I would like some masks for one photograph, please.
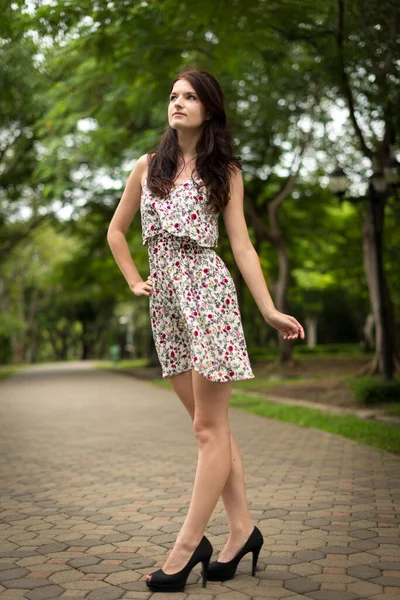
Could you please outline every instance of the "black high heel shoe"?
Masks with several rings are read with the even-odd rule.
[[[207,576],[209,563],[213,552],[213,547],[207,538],[204,535],[188,562],[182,570],[173,574],[166,574],[160,569],[148,575],[150,579],[146,580],[147,587],[156,592],[179,592],[184,590],[188,576],[193,568],[197,563],[202,562],[203,567],[202,572],[203,577],[202,588],[206,587]]]
[[[260,551],[264,541],[263,537],[259,529],[255,525],[253,531],[244,545],[237,553],[231,561],[223,563],[222,562],[214,561],[209,564],[207,578],[211,581],[225,581],[234,578],[238,564],[245,554],[252,552],[253,554],[252,567],[252,576],[255,576],[257,562]]]

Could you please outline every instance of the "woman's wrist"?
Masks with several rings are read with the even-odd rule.
[[[277,310],[274,305],[273,307],[269,307],[268,309],[263,311],[263,317],[266,322],[277,312]]]
[[[143,282],[143,279],[141,278],[139,279],[138,279],[131,281],[128,282],[129,288],[132,290],[137,283],[142,282]]]

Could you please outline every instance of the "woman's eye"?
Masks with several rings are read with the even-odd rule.
[[[191,97],[195,99],[195,96],[193,94],[189,94],[188,97],[188,98]],[[170,97],[170,101],[174,100],[176,97],[175,95]]]

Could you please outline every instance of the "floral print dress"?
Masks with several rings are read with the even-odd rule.
[[[205,206],[206,189],[201,179],[197,178],[174,186],[165,200],[155,197],[144,182],[142,190],[140,209],[141,215],[143,245],[147,246],[153,291],[149,298],[149,308],[154,342],[164,378],[172,376],[193,368],[211,381],[222,382],[254,378],[245,341],[235,285],[228,269],[222,259],[213,249],[218,243],[218,215],[212,215]]]

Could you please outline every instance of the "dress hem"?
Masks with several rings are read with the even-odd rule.
[[[162,377],[165,378],[172,377],[187,371],[193,369],[204,377],[209,381],[223,383],[233,381],[241,381],[251,379],[256,377],[252,372],[245,376],[238,377],[238,376],[229,377],[228,379],[211,378],[205,375],[205,371],[202,371],[194,366],[196,365],[192,365],[188,367],[174,373],[166,375],[162,374]]]

